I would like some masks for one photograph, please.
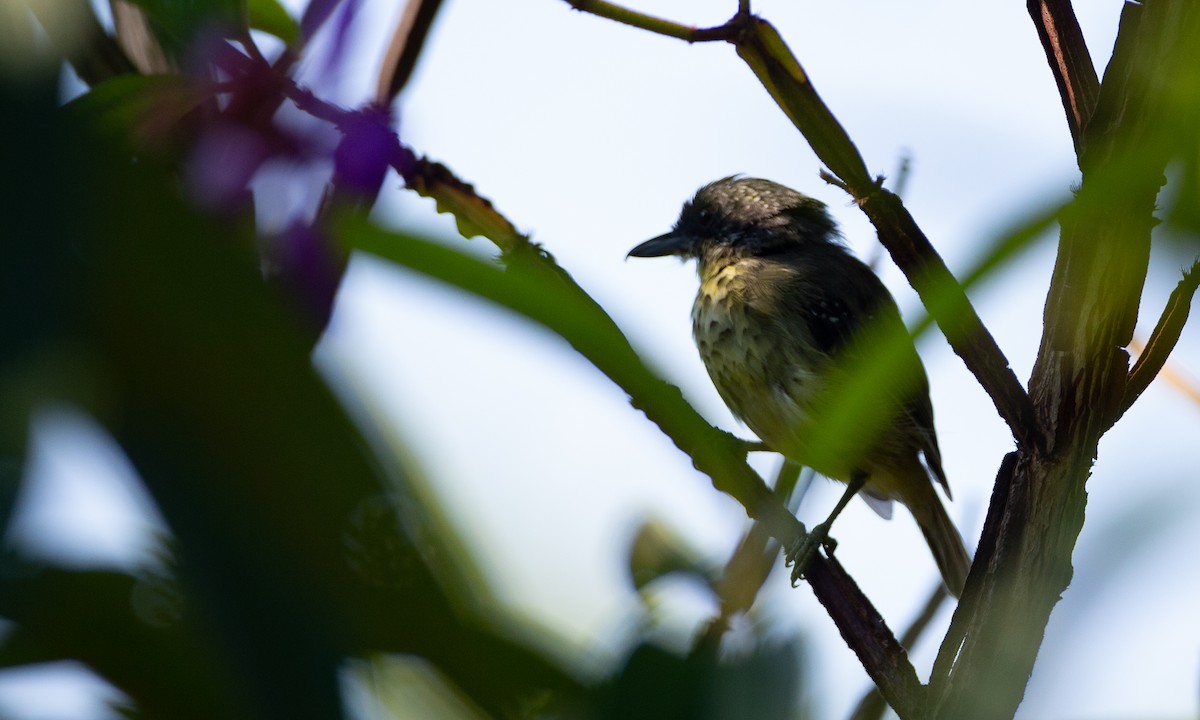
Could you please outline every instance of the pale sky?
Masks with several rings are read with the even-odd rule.
[[[642,354],[713,423],[748,437],[714,392],[692,345],[688,315],[696,283],[693,268],[668,259],[624,261],[630,247],[667,229],[697,186],[734,172],[771,178],[826,201],[860,257],[874,252],[874,231],[841,191],[818,180],[819,162],[729,45],[688,45],[573,11],[561,0],[447,0],[413,84],[399,101],[402,140],[449,166],[539,242],[611,313]],[[608,380],[560,340],[512,315],[369,257],[353,262],[317,361],[344,394],[367,400],[411,446],[494,589],[513,608],[571,642],[598,673],[620,658],[642,610],[624,571],[627,546],[639,521],[658,517],[714,563],[723,562],[745,528],[745,512],[711,485]],[[905,202],[952,270],[962,273],[1004,227],[1068,194],[1078,175],[1062,108],[1023,3],[757,0],[753,9],[776,25],[875,173],[892,174],[904,153],[913,159]],[[1158,381],[1104,440],[1089,488],[1088,518],[1077,547],[1075,580],[1056,610],[1019,718],[1195,718],[1200,694],[1200,576],[1193,556],[1200,545],[1200,486],[1194,480],[1200,408]],[[113,537],[109,559],[134,558],[145,519],[139,505],[89,500],[93,488],[120,487],[128,473],[85,420],[58,412],[40,425],[49,456],[34,476],[52,503],[28,500],[27,540],[93,552]],[[990,402],[937,331],[918,343],[928,371],[945,465],[955,497],[948,510],[973,549],[998,462],[1013,444]],[[896,630],[904,628],[938,576],[918,531],[903,509],[887,523],[856,501],[835,526],[839,557]],[[868,686],[865,674],[805,585],[793,590],[778,572],[765,588],[754,621],[782,630],[799,629],[808,640],[818,717],[844,718]],[[971,295],[1022,382],[1032,368],[1053,254],[1050,237]],[[337,99],[355,105],[370,93],[382,49],[402,3],[366,0],[353,44],[360,52]],[[391,177],[377,213],[380,222],[452,239],[453,225]],[[712,610],[699,592],[671,585],[657,598],[664,639],[683,644]],[[737,9],[735,0],[642,0],[629,5],[698,26],[720,23]],[[1085,34],[1101,72],[1111,49],[1120,2],[1077,2]],[[1186,260],[1158,244],[1139,327],[1144,338]],[[39,714],[28,703],[29,687],[0,676],[0,710],[22,718],[95,716],[69,709]],[[911,323],[920,304],[899,273],[885,258],[880,271]],[[800,512],[803,520],[823,517],[841,489],[819,479]],[[1185,371],[1200,375],[1200,335],[1192,323],[1174,356]],[[913,652],[914,665],[925,676],[950,613],[944,608],[936,629]],[[759,454],[753,462],[769,476],[778,460]],[[490,255],[488,242],[477,238],[466,245]],[[104,518],[79,508],[113,507]]]

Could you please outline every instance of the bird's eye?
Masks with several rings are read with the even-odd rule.
[[[710,225],[713,219],[713,213],[708,208],[703,208],[697,211],[697,219],[700,224],[706,226]]]

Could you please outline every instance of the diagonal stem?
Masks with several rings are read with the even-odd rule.
[[[406,180],[420,191],[439,200],[438,204],[472,227],[487,225],[501,232],[485,233],[503,249],[505,270],[411,238],[402,243],[357,218],[357,248],[378,254],[425,274],[453,284],[512,309],[558,333],[628,394],[632,405],[646,414],[678,447],[692,458],[695,468],[710,477],[715,488],[736,498],[750,517],[783,546],[792,547],[804,537],[805,527],[745,461],[745,441],[714,429],[687,404],[678,389],[667,385],[648,371],[612,318],[546,253],[517,234],[512,225],[472,188],[441,165],[417,162],[416,167],[434,171],[432,177],[413,169]],[[814,593],[889,703],[902,718],[917,717],[926,695],[907,654],[874,606],[835,558],[815,556],[805,576]],[[433,183],[419,186],[416,175]]]
[[[442,4],[442,0],[409,0],[394,31],[383,62],[378,80],[375,101],[384,106],[393,101],[409,81],[426,42],[429,31]]]
[[[930,626],[945,600],[950,596],[943,583],[939,582],[916,617],[900,637],[900,643],[906,648],[912,648],[922,635]],[[886,703],[877,688],[872,688],[862,698],[850,716],[850,720],[878,720],[884,717],[887,709]]]
[[[880,240],[916,291],[954,350],[987,393],[1021,447],[1042,447],[1043,440],[1030,397],[1016,376],[1000,347],[972,306],[961,286],[897,196],[877,186],[869,195],[859,198],[860,205],[877,230]]]
[[[564,0],[574,8],[649,31],[694,42],[701,40],[725,40],[735,45],[738,52],[833,175],[823,175],[852,195],[876,228],[882,242],[939,324],[951,345],[991,398],[1021,447],[1042,447],[1042,435],[1029,397],[997,343],[972,306],[964,291],[897,196],[883,189],[878,178],[872,177],[852,140],[817,93],[805,71],[772,25],[760,18],[744,13],[749,4],[739,3],[739,13],[723,26],[701,30],[633,11],[599,0]]]
[[[1200,283],[1200,259],[1187,270],[1169,297],[1167,304],[1144,349],[1131,369],[1119,413],[1114,422],[1135,402],[1161,370],[1178,341],[1188,317],[1192,300]]]

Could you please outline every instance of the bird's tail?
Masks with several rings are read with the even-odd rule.
[[[960,534],[949,517],[932,484],[925,483],[920,498],[904,498],[904,504],[910,509],[930,548],[948,591],[957,598],[961,596],[967,575],[970,569],[971,561]]]

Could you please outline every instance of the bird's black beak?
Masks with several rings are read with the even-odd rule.
[[[673,231],[644,242],[635,247],[628,253],[627,257],[656,257],[685,254],[689,249],[691,245],[690,239]]]

